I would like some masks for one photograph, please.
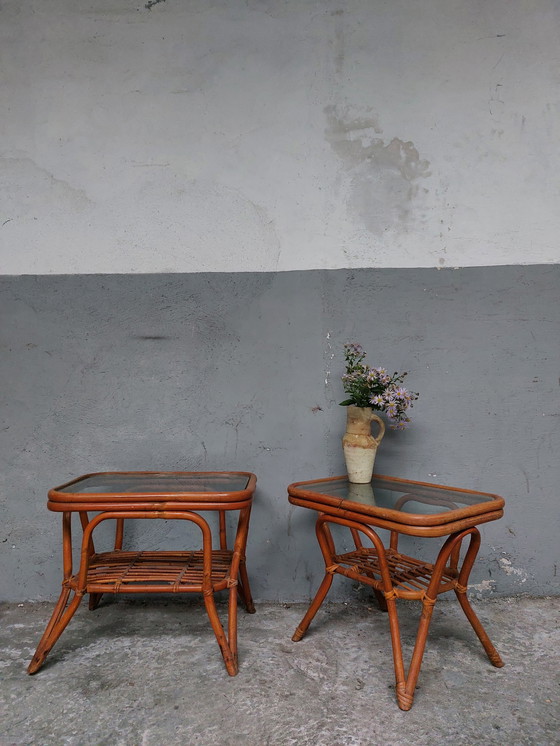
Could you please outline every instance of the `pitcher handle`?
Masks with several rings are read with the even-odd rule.
[[[371,417],[371,421],[377,423],[379,430],[376,437],[372,435],[377,446],[381,443],[385,433],[385,424],[382,418],[376,414],[372,412]]]

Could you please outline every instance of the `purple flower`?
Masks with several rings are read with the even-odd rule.
[[[406,411],[419,396],[415,393],[410,393],[401,385],[406,373],[400,374],[396,372],[390,375],[384,367],[371,368],[363,362],[367,355],[360,344],[353,342],[344,345],[346,365],[346,371],[342,378],[344,390],[349,397],[341,404],[345,406],[351,404],[362,408],[372,406],[376,409],[386,413],[391,422],[391,426],[397,429],[403,429],[409,420],[405,415]]]
[[[406,429],[408,421],[410,420],[400,420],[402,421],[395,422],[391,427],[396,430],[402,430]]]
[[[386,409],[387,415],[391,418],[395,418],[397,415],[397,407],[396,403],[392,402],[387,405]]]
[[[344,346],[345,350],[352,355],[359,356],[363,354],[363,349],[361,345],[357,343],[346,343]]]

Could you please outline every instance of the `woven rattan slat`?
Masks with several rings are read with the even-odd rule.
[[[130,552],[119,551],[97,554],[90,558],[86,582],[88,591],[106,591],[116,590],[126,592],[127,586],[133,590],[135,584],[159,586],[168,591],[172,586],[175,592],[183,590],[192,592],[195,587],[202,591],[203,571],[203,551],[186,551]],[[217,550],[212,552],[212,571],[211,578],[213,587],[226,585],[233,553],[228,550]],[[74,575],[68,582],[68,587],[77,588],[78,576]]]
[[[433,572],[433,565],[394,551],[387,548],[386,556],[394,589],[397,597],[412,599],[421,599],[430,582]],[[333,556],[334,561],[338,564],[352,568],[356,573],[378,581],[373,586],[378,590],[382,590],[381,571],[378,556],[375,549],[363,547],[357,550]],[[442,577],[437,592],[439,594],[447,591],[454,587],[456,580],[453,573],[446,571]]]

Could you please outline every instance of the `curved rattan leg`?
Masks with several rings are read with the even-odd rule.
[[[204,592],[203,597],[207,613],[221,651],[227,671],[230,676],[234,676],[238,673],[237,655],[233,653],[228,642],[218,615],[213,594],[212,592],[208,593]],[[235,592],[231,595],[235,596]]]
[[[415,644],[406,680],[401,683],[397,682],[396,692],[399,708],[406,711],[411,708],[414,700],[414,694],[419,675],[426,644],[435,601],[425,597],[422,603],[422,610],[417,632]]]
[[[377,603],[379,608],[382,612],[387,612],[388,608],[386,599],[382,592],[376,589],[372,589],[376,598]]]
[[[416,685],[419,675],[426,644],[434,607],[436,602],[438,589],[445,569],[450,558],[456,557],[463,539],[474,530],[470,529],[459,533],[454,534],[448,537],[439,553],[431,575],[430,582],[422,601],[422,610],[417,632],[415,644],[406,680],[399,682],[399,675],[395,664],[395,669],[397,676],[397,701],[401,710],[408,710],[412,707]],[[471,558],[474,563],[474,557],[470,557],[469,553],[473,547],[472,539],[465,562]]]
[[[320,513],[316,523],[316,535],[323,557],[325,563],[326,573],[304,617],[296,629],[292,637],[292,641],[296,642],[301,640],[305,634],[310,624],[323,602],[332,584],[334,572],[336,565],[334,562],[334,555],[336,551],[333,539],[328,524],[331,518]]]
[[[397,700],[399,707],[403,710],[408,710],[412,706],[415,681],[413,687],[409,687],[404,667],[399,623],[396,600],[397,596],[395,591],[385,548],[380,538],[372,528],[345,519],[322,516],[317,522],[331,522],[346,526],[362,533],[371,541],[377,554],[381,579],[373,588],[381,609],[388,612],[395,675]],[[337,564],[329,568],[328,562],[334,561],[325,540],[330,537],[330,532],[325,524],[324,529],[325,539],[322,543],[321,532],[317,532],[328,570],[335,571]],[[391,545],[396,547],[396,532],[392,532]],[[418,668],[422,658],[420,653]],[[424,645],[427,632],[427,628],[424,637]],[[443,572],[442,566],[439,573]]]
[[[98,607],[102,597],[104,593],[89,593],[89,599],[88,606],[89,610],[94,610]]]
[[[115,535],[114,550],[116,551],[122,549],[124,536],[124,519],[119,517],[116,521]]]
[[[488,636],[476,614],[472,608],[466,594],[466,588],[456,588],[455,592],[461,607],[479,639],[492,665],[499,668],[504,666],[502,659]]]
[[[406,693],[406,679],[403,660],[402,647],[396,601],[396,597],[393,591],[388,591],[385,596],[389,620],[395,676],[397,702],[401,710],[408,710],[412,706],[413,698]]]
[[[35,653],[28,667],[28,673],[33,674],[42,666],[47,654],[43,652],[53,628],[57,624],[65,609],[70,593],[70,588],[63,587],[50,619],[38,645]]]
[[[241,598],[247,612],[251,614],[255,612],[255,608],[251,593],[248,575],[244,558],[240,563],[239,569],[238,590],[239,595]]]
[[[69,588],[63,588],[50,620],[27,670],[28,674],[34,674],[42,667],[49,653],[73,616],[80,603],[83,595],[76,593],[68,606],[66,606],[70,592]]]
[[[292,637],[292,641],[296,642],[301,640],[305,634],[310,624],[324,600],[331,586],[333,579],[333,574],[327,571],[317,592],[304,617],[296,629]]]
[[[496,667],[503,667],[504,664],[499,654],[492,643],[471,605],[467,596],[467,589],[469,576],[478,552],[480,544],[480,533],[476,528],[471,531],[471,538],[467,552],[459,576],[455,589],[455,593],[460,604],[467,618],[479,639],[491,663]]]
[[[229,588],[228,609],[228,644],[234,664],[236,674],[238,670],[237,635],[237,613],[238,607],[237,602],[238,598],[237,583]]]

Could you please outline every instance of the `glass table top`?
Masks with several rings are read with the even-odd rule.
[[[503,503],[502,499],[495,495],[409,481],[374,475],[372,482],[367,484],[351,484],[346,477],[291,484],[290,494],[307,497],[337,505],[342,508],[348,503],[356,504],[366,509],[382,509],[417,515],[438,514],[484,504],[488,507]]]
[[[207,493],[224,493],[239,492],[245,490],[249,482],[250,475],[241,473],[128,473],[111,473],[95,474],[83,477],[61,487],[56,488],[56,492],[68,494],[160,494]]]

